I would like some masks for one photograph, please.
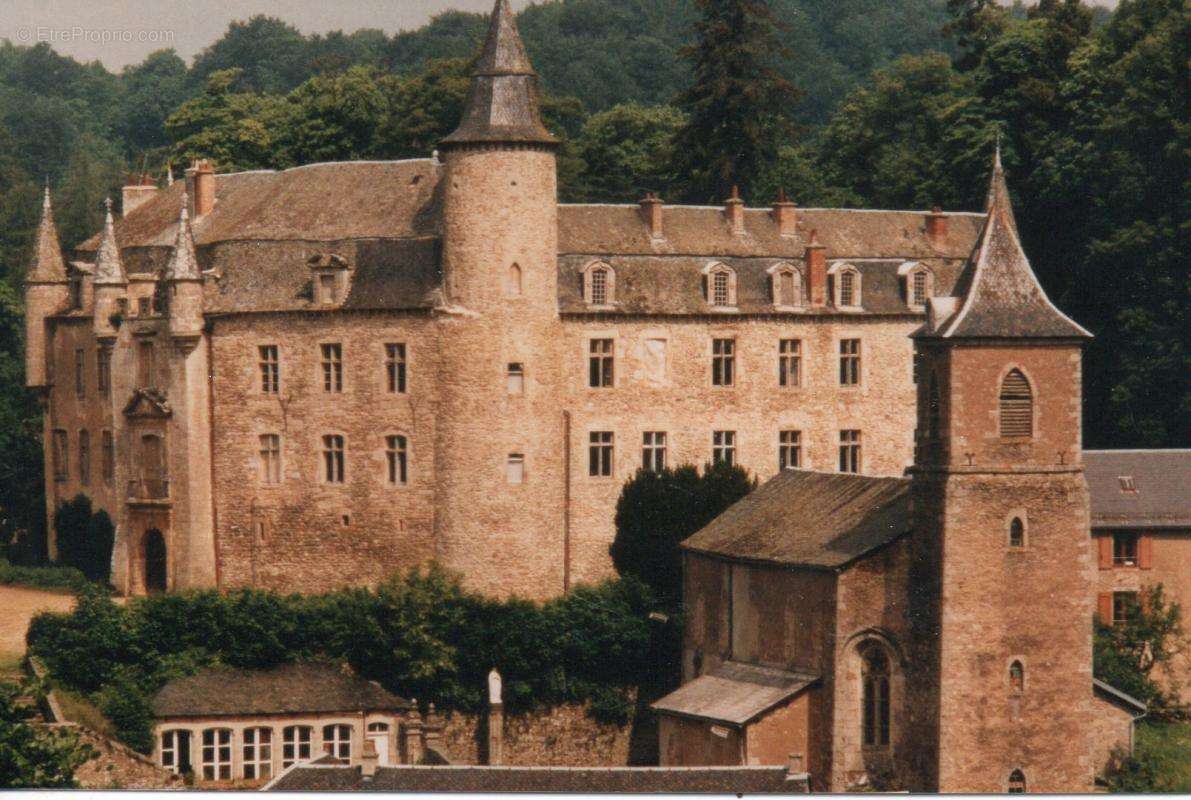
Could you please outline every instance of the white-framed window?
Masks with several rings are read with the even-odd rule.
[[[645,431],[643,435],[642,456],[642,467],[647,470],[659,472],[665,469],[667,460],[667,433],[660,431]]]
[[[324,752],[328,753],[334,757],[342,760],[349,761],[351,756],[351,726],[346,724],[331,724],[323,727],[323,744]]]
[[[394,485],[404,485],[408,483],[408,444],[407,439],[404,435],[396,434],[386,436],[386,454],[388,482]]]
[[[861,469],[861,431],[850,429],[840,431],[839,444],[839,472],[844,473],[859,473]]]
[[[311,745],[313,729],[311,726],[300,725],[286,726],[283,730],[282,753],[282,769],[287,768],[297,761],[305,761],[311,759]]]
[[[728,430],[715,430],[713,434],[713,442],[712,457],[713,463],[725,463],[733,466],[736,462],[736,432]]]
[[[387,391],[391,394],[405,394],[407,390],[407,370],[406,347],[405,343],[386,343],[385,347],[386,359],[386,371]]]
[[[853,265],[844,263],[834,265],[827,271],[832,282],[835,307],[845,309],[856,309],[862,307],[862,290],[860,273]]]
[[[519,362],[511,362],[507,364],[507,394],[515,396],[519,396],[524,394],[524,390],[525,372],[523,363]]]
[[[736,274],[733,269],[722,263],[717,262],[704,267],[705,301],[714,308],[732,308],[736,306]]]
[[[589,477],[611,477],[613,473],[614,451],[614,433],[610,431],[591,431],[589,435]]]
[[[324,343],[320,345],[324,392],[329,393],[339,393],[343,391],[343,368],[342,345],[338,343]]]
[[[190,750],[190,732],[185,730],[167,730],[162,733],[159,754],[160,765],[165,769],[176,774],[180,774],[191,769]]]
[[[272,777],[272,729],[265,727],[252,727],[244,730],[242,739],[243,775],[246,780],[265,779]]]
[[[615,271],[609,264],[602,262],[596,262],[589,265],[584,269],[583,278],[584,298],[587,304],[598,307],[609,306],[615,304]]]
[[[323,443],[323,482],[328,483],[345,483],[345,436],[338,434],[327,434],[322,437]]]
[[[209,728],[202,731],[201,750],[201,766],[203,779],[209,781],[218,780],[223,781],[232,779],[232,730],[224,728]]]
[[[933,274],[930,269],[920,263],[911,261],[902,264],[898,271],[903,281],[903,290],[907,306],[920,310],[924,308],[933,291]]]
[[[258,345],[259,366],[261,381],[261,391],[265,394],[279,394],[279,349],[277,345]]]
[[[779,387],[796,387],[800,385],[801,375],[801,339],[780,339],[779,344]]]
[[[524,482],[525,478],[525,458],[523,453],[511,453],[507,455],[506,466],[506,479],[509,484],[520,484]]]
[[[781,430],[779,434],[779,469],[801,468],[801,430]]]
[[[770,268],[772,299],[773,305],[778,308],[795,308],[803,305],[802,294],[802,282],[800,273],[791,265],[783,263]]]
[[[268,484],[276,484],[281,482],[282,471],[281,460],[281,435],[271,433],[259,435],[260,471],[261,482]]]

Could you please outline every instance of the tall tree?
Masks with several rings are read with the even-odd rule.
[[[665,196],[674,185],[672,144],[675,136],[685,121],[682,113],[668,106],[646,107],[626,103],[590,117],[584,125],[577,142],[577,154],[583,163],[583,172],[577,190],[584,200],[599,202],[624,202],[634,200],[651,191]]]
[[[695,24],[696,41],[681,50],[681,55],[691,63],[694,83],[676,99],[677,105],[688,114],[688,120],[675,139],[675,171],[685,183],[684,199],[696,202],[714,202],[727,198],[735,185],[748,197],[762,171],[775,160],[779,145],[793,138],[793,108],[801,93],[778,69],[779,60],[789,55],[775,33],[782,26],[765,0],[694,0],[702,16]]]
[[[20,695],[38,691],[37,687],[27,684],[23,686],[10,682],[0,682],[0,789],[73,788],[77,786],[74,777],[75,770],[91,757],[93,752],[89,746],[80,743],[77,732],[62,728],[53,728],[36,725],[30,709],[19,701]]]

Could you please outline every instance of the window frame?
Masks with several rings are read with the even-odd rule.
[[[344,378],[344,369],[343,348],[341,342],[324,342],[319,344],[320,350],[323,394],[339,394],[343,392]]]
[[[410,459],[409,454],[409,437],[402,433],[394,433],[385,435],[386,475],[388,484],[392,486],[406,486],[409,482]]]
[[[588,440],[588,477],[597,479],[612,478],[615,474],[615,432],[608,430],[589,431]]]
[[[862,455],[862,431],[858,429],[840,429],[839,434],[839,450],[838,471],[842,474],[861,474],[863,466]]]
[[[1012,551],[1022,551],[1027,549],[1028,541],[1028,531],[1025,514],[1015,513],[1010,516],[1006,531],[1008,549]]]
[[[101,472],[102,478],[105,483],[110,485],[113,481],[115,477],[115,445],[114,432],[108,428],[101,431]]]
[[[408,394],[408,348],[406,342],[388,342],[384,344],[385,358],[386,389],[388,394],[401,395]]]
[[[802,387],[802,338],[780,338],[779,343],[778,366],[778,387],[790,389]]]
[[[865,751],[887,751],[892,745],[892,687],[893,663],[890,654],[884,646],[876,641],[868,641],[858,649],[861,666],[861,744]],[[880,659],[881,671],[870,671],[875,660],[874,656]]]
[[[283,482],[284,470],[282,460],[282,439],[280,433],[267,432],[258,435],[259,470],[258,475],[261,483],[267,485],[277,485]]]
[[[527,469],[526,460],[524,452],[518,451],[507,453],[505,476],[507,485],[523,485],[527,479]],[[514,480],[514,471],[516,475],[516,480]]]
[[[303,725],[298,724],[286,726],[282,730],[282,770],[297,762],[310,760],[312,754],[314,727],[310,725]]]
[[[53,477],[56,482],[63,482],[69,480],[69,440],[68,433],[65,429],[57,428],[51,431],[51,456]]]
[[[860,272],[854,265],[846,263],[833,265],[827,272],[832,282],[832,298],[834,306],[841,310],[863,310],[862,276]],[[851,297],[845,303],[844,292],[845,276],[850,280]]]
[[[779,470],[802,468],[802,431],[798,429],[781,429],[779,433]]]
[[[604,261],[594,261],[584,266],[582,274],[582,285],[584,302],[592,308],[601,309],[616,307],[616,270],[608,263]],[[597,275],[601,276],[598,281]],[[601,286],[596,285],[601,282]]]
[[[1112,625],[1124,625],[1132,620],[1132,616],[1129,612],[1131,608],[1140,608],[1140,591],[1129,591],[1113,590],[1112,595]]]
[[[273,745],[272,728],[265,726],[253,726],[243,729],[241,737],[242,773],[245,780],[270,779],[273,774]]]
[[[597,389],[604,389],[615,388],[615,361],[616,339],[612,337],[592,337],[588,340],[588,388]]]
[[[111,388],[111,348],[105,345],[100,345],[96,350],[96,381],[97,391],[104,397],[110,396]]]
[[[1139,568],[1140,543],[1141,535],[1135,531],[1113,531],[1112,535],[1113,541],[1113,568]]]
[[[524,362],[508,362],[506,366],[506,393],[510,396],[517,397],[524,396],[525,392],[525,369]]]
[[[74,353],[75,357],[75,392],[76,398],[81,399],[86,398],[86,361],[84,348],[76,348]]]
[[[344,723],[330,723],[323,726],[322,731],[323,753],[330,753],[333,757],[350,762],[352,746],[352,726]],[[345,748],[347,755],[340,755]]]
[[[841,337],[838,341],[839,375],[839,386],[845,388],[858,387],[862,385],[863,379],[863,346],[861,337]]]
[[[1037,432],[1034,418],[1036,406],[1034,383],[1020,366],[1012,366],[1003,373],[998,383],[997,408],[997,426],[999,437],[1004,440],[1024,441],[1034,438]]]
[[[736,271],[728,265],[721,262],[712,262],[703,268],[704,300],[711,310],[724,311],[735,311],[737,306],[737,278]],[[720,302],[719,283],[721,277],[723,281],[723,291],[722,298],[724,302]]]
[[[667,467],[668,435],[666,431],[651,431],[642,432],[642,468],[648,471],[659,473]]]
[[[329,485],[342,485],[346,483],[346,435],[339,433],[327,433],[322,435],[322,444],[320,474],[322,478],[322,483]]]
[[[156,388],[156,348],[151,338],[143,338],[138,341],[137,350],[137,383],[140,388]]]
[[[729,466],[736,466],[737,462],[737,431],[720,429],[712,431],[712,464],[725,463]]]
[[[232,779],[234,737],[232,729],[228,728],[212,727],[203,729],[200,736],[201,748],[200,769],[204,781],[227,781]],[[226,753],[226,760],[220,757]]]
[[[711,383],[712,387],[729,388],[735,387],[737,374],[736,365],[736,337],[711,337]]]
[[[268,395],[280,395],[280,356],[279,345],[273,344],[264,344],[257,347],[260,378],[260,393]]]
[[[804,284],[801,272],[794,266],[786,262],[781,262],[770,267],[767,271],[770,276],[771,301],[774,308],[778,310],[791,310],[803,308],[805,304],[803,295],[804,291]],[[790,282],[790,297],[784,298],[782,283],[784,278],[788,278]],[[785,303],[785,299],[793,300]]]
[[[79,480],[81,485],[86,486],[90,485],[91,471],[91,458],[90,435],[89,430],[81,428],[78,432],[78,466]]]

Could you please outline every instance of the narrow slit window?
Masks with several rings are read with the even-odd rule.
[[[524,365],[519,362],[512,362],[507,365],[507,394],[515,396],[519,396],[524,394],[524,382],[525,378]]]
[[[85,486],[90,484],[91,464],[91,457],[90,438],[89,431],[85,430],[80,430],[78,444],[78,459],[79,479],[81,484]]]
[[[523,453],[510,453],[507,458],[506,465],[506,479],[509,484],[522,484],[525,479],[525,458]]]
[[[268,484],[276,484],[281,482],[281,450],[279,434],[264,434],[259,437],[260,447],[260,472],[262,482]]]
[[[405,394],[407,390],[407,371],[406,348],[405,343],[389,343],[385,345],[387,390],[391,394]]]
[[[323,475],[325,483],[343,483],[345,479],[345,439],[343,435],[331,434],[323,436]]]
[[[258,349],[260,374],[261,378],[261,392],[267,394],[277,394],[279,390],[279,351],[277,345],[260,345]]]

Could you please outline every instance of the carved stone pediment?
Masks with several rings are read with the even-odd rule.
[[[152,388],[138,388],[133,390],[132,396],[123,409],[124,415],[131,418],[167,418],[172,416],[172,409],[163,390]]]

